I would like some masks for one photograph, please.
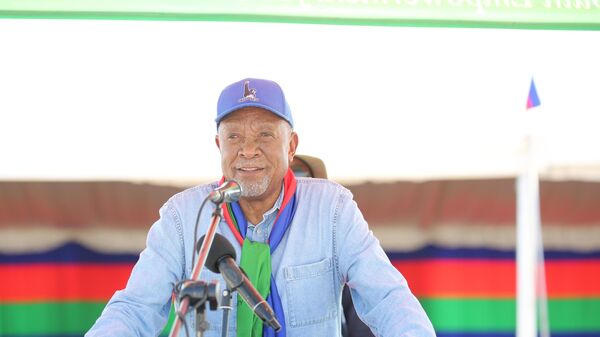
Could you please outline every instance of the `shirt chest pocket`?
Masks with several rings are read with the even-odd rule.
[[[285,267],[284,272],[286,283],[286,293],[288,300],[288,319],[292,327],[316,324],[335,317],[336,309],[336,297],[334,293],[333,276],[333,271],[331,258],[327,258],[323,260],[315,263],[302,265]]]

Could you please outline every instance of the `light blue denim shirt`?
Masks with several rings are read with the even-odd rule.
[[[270,235],[271,230],[275,221],[277,217],[277,213],[279,210],[283,201],[284,191],[283,186],[280,193],[280,194],[274,205],[271,209],[264,213],[262,221],[255,225],[249,222],[246,232],[246,238],[253,242],[257,242],[266,243]]]
[[[272,269],[285,313],[285,321],[288,337],[341,336],[341,297],[343,284],[348,282],[357,312],[363,321],[379,336],[435,337],[435,332],[421,305],[410,291],[405,279],[392,265],[372,233],[348,190],[336,183],[323,179],[297,178],[297,208],[294,218],[276,251],[272,255]],[[85,336],[158,336],[166,323],[170,307],[173,284],[180,280],[190,278],[192,270],[193,230],[199,206],[208,193],[218,185],[210,184],[192,188],[177,194],[167,201],[160,211],[160,219],[150,228],[146,247],[135,266],[125,289],[116,292],[93,327]],[[207,309],[207,319],[211,326],[204,336],[211,337],[221,336],[222,312]],[[220,221],[217,231],[225,236],[235,247],[239,261],[241,249],[225,221]],[[203,213],[200,219],[198,237],[206,233],[212,210],[211,204]],[[201,274],[203,281],[219,280],[222,290],[226,286],[222,278],[204,268]],[[229,320],[229,336],[235,336],[235,307]],[[190,332],[194,332],[195,318],[191,311],[186,317]],[[186,336],[182,328],[179,336]]]

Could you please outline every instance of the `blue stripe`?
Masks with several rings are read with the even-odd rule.
[[[74,242],[70,242],[58,247],[47,251],[30,253],[9,254],[5,253],[0,253],[0,264],[35,263],[133,263],[137,262],[139,255],[135,254],[119,254],[99,253]]]
[[[544,255],[546,260],[563,260],[578,259],[587,260],[600,259],[600,251],[582,252],[565,251],[551,250],[545,250]]]
[[[391,260],[409,260],[432,259],[488,259],[515,260],[515,254],[514,250],[498,250],[483,248],[447,248],[433,245],[429,245],[417,250],[404,252],[394,251],[387,251],[386,253]]]
[[[483,248],[449,248],[433,245],[429,245],[420,249],[412,251],[393,251],[391,250],[385,251],[390,259],[399,261],[406,260],[445,259],[478,259],[501,260],[515,260],[516,255],[514,250],[502,250]],[[546,250],[544,256],[546,260],[593,260],[600,259],[600,251],[580,252],[561,250]]]
[[[138,259],[138,254],[117,254],[96,252],[73,241],[62,246],[46,251],[41,252],[13,254],[5,253],[0,253],[0,264],[35,263],[136,263]],[[429,245],[417,250],[404,252],[388,250],[386,253],[391,260],[401,261],[406,260],[449,259],[464,259],[515,260],[515,252],[511,250],[499,250],[483,248],[447,248],[433,245]],[[595,260],[600,259],[600,251],[583,252],[549,250],[545,252],[545,260]]]

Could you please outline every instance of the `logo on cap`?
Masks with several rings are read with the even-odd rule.
[[[253,101],[259,101],[259,100],[256,96],[256,89],[254,88],[250,88],[249,81],[245,81],[244,83],[244,87],[243,96],[238,102]]]

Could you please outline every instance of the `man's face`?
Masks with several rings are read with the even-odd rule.
[[[251,199],[264,199],[280,192],[282,181],[294,156],[298,141],[298,137],[291,129],[290,125],[284,120],[264,109],[256,107],[246,107],[232,113],[220,122],[216,143],[220,150],[222,170],[226,179],[235,179],[242,187],[242,196]]]

